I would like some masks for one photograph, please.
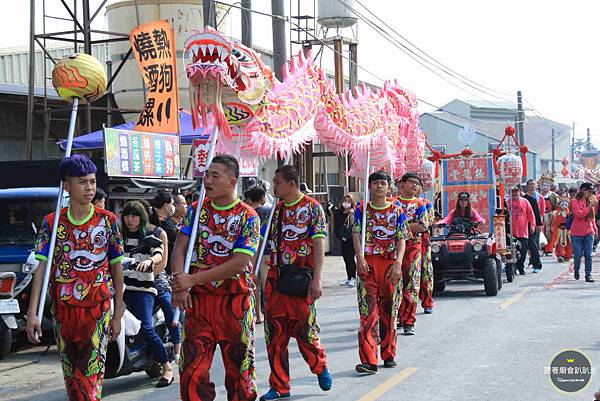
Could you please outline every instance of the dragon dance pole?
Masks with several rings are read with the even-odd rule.
[[[370,166],[370,149],[367,154],[365,166],[364,189],[363,209],[362,213],[361,230],[361,253],[363,257],[365,252],[366,230],[366,217],[367,213],[366,213],[369,194],[369,187],[368,182]]]
[[[271,208],[267,222],[265,234],[263,239],[261,243],[259,253],[256,261],[256,265],[254,268],[254,276],[256,277],[259,273],[260,268],[264,255],[272,221],[276,209],[277,203],[277,199],[275,199],[272,208]],[[291,152],[286,158],[284,164],[289,164],[291,157]]]
[[[189,273],[191,261],[195,245],[195,237],[196,239],[199,223],[199,217],[204,201],[206,191],[204,183],[205,181],[203,178],[198,201],[198,206],[194,215],[193,223],[184,263],[184,273]],[[216,146],[216,142],[218,134],[218,131],[215,127],[215,130],[212,134],[206,162],[206,169],[209,166],[214,156]],[[179,320],[180,311],[178,307],[174,312],[173,322],[178,322]]]
[[[48,256],[40,298],[38,306],[37,316],[40,322],[42,321],[49,281],[54,255],[54,249],[56,244],[56,240],[60,213],[62,208],[63,187],[62,180],[59,185],[59,188],[53,223],[49,248],[50,250]],[[71,153],[79,102],[79,98],[75,97],[72,102],[72,108],[68,133],[64,158],[70,157]]]

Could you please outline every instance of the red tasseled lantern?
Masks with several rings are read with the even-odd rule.
[[[519,151],[520,151],[522,156],[523,172],[523,177],[526,177],[527,175],[527,159],[528,147],[525,145],[519,147]]]
[[[508,154],[503,156],[498,159],[499,173],[499,178],[501,183],[509,187],[517,185],[521,183],[522,179],[521,179],[523,171],[523,164],[521,158],[513,154]]]
[[[562,173],[564,177],[567,177],[569,173],[569,170],[565,167],[561,170],[561,174]]]
[[[569,165],[570,162],[569,161],[565,156],[561,161],[560,163],[565,167]]]
[[[513,127],[509,125],[505,129],[505,135],[510,136],[512,136],[511,137],[515,135],[515,131],[514,127]]]

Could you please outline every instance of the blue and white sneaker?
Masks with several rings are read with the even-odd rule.
[[[320,388],[324,391],[328,391],[331,389],[332,385],[332,377],[328,368],[325,368],[323,372],[322,373],[318,375],[318,381]]]
[[[288,392],[289,393],[280,393],[274,389],[272,388],[266,393],[260,397],[259,401],[264,401],[280,399],[284,398],[288,398],[292,395]]]

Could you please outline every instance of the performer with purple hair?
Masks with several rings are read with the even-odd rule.
[[[70,400],[101,400],[107,344],[119,335],[121,318],[123,311],[123,276],[121,266],[123,254],[123,244],[116,217],[106,210],[94,207],[91,203],[96,191],[96,165],[85,155],[76,154],[62,160],[59,167],[60,178],[70,197],[69,206],[62,208],[59,218],[55,250],[50,250],[50,241],[55,213],[45,216],[36,243],[36,257],[40,262],[34,276],[27,319],[27,336],[32,343],[40,343],[41,325],[36,315],[49,252],[55,252],[50,274],[50,294],[55,334],[61,360],[66,389]],[[114,299],[114,308],[111,313],[111,299]]]

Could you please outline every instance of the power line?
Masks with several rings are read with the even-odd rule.
[[[436,59],[423,50],[413,43],[376,15],[367,7],[360,2],[361,1],[355,0],[358,4],[385,26],[405,41],[424,55],[440,66],[446,69],[460,77],[465,79],[470,82],[485,89],[507,96],[513,96],[511,94],[490,88],[475,81],[457,72],[451,68]]]
[[[512,111],[517,111],[514,109],[510,109],[483,98],[461,87],[431,68],[436,68],[445,74],[457,80],[465,85],[494,98],[504,101],[511,101],[493,94],[485,90],[481,89],[453,74],[448,70],[433,63],[423,57],[395,38],[381,27],[350,6],[345,3],[341,0],[336,0],[350,11],[359,17],[364,22],[373,29],[381,36],[390,42],[394,46],[412,59],[420,65],[452,85],[469,94],[500,108]],[[370,10],[369,12],[374,15]]]
[[[336,51],[335,48],[313,34],[298,24],[292,21],[287,16],[283,17],[278,15],[275,15],[244,7],[222,2],[217,0],[212,0],[216,3],[228,6],[242,10],[247,10],[256,14],[273,18],[280,19],[296,27],[310,36],[322,46],[326,47],[336,54],[338,54],[355,66],[383,83],[389,81],[382,78],[368,69],[350,59],[350,58],[341,52]],[[428,105],[436,109],[467,120],[489,123],[507,124],[505,123],[471,118],[455,113],[440,106],[438,106],[421,98],[417,97],[418,101]],[[514,110],[506,109],[512,111]]]

